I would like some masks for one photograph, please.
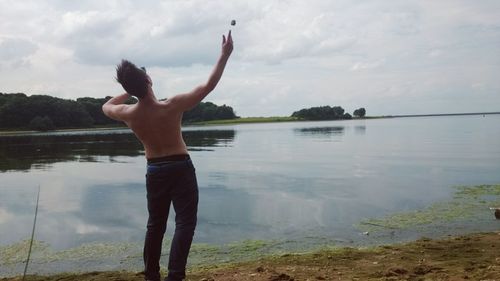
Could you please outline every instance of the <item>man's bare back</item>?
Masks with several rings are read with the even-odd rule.
[[[233,43],[230,31],[227,40],[223,35],[222,50],[221,54],[207,82],[197,87],[190,92],[176,95],[165,101],[158,101],[153,93],[151,77],[147,76],[148,82],[147,94],[140,98],[136,104],[130,105],[122,104],[131,96],[127,93],[117,96],[111,99],[103,105],[103,112],[109,117],[126,123],[132,130],[142,143],[145,150],[145,155],[148,159],[172,155],[187,154],[187,149],[181,134],[181,124],[183,112],[193,108],[215,88],[223,73],[225,66],[233,48]]]
[[[138,103],[128,108],[128,114],[129,118],[124,121],[132,130],[144,146],[146,158],[151,159],[165,156],[187,154],[187,149],[181,134],[181,127],[182,115],[175,103],[168,101],[153,101],[149,103]]]

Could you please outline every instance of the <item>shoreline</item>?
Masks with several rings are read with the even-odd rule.
[[[421,238],[417,240],[400,244],[393,244],[364,248],[343,247],[339,248],[327,248],[312,252],[301,254],[290,253],[260,258],[245,262],[233,263],[223,263],[214,265],[193,267],[188,271],[186,280],[258,280],[387,280],[441,280],[497,280],[500,275],[500,256],[498,252],[500,245],[500,231],[476,233],[459,236],[448,236],[438,239]],[[45,280],[51,281],[90,280],[96,281],[105,280],[143,280],[144,276],[139,272],[112,271],[68,273],[50,275],[30,275],[25,279],[34,281]],[[21,276],[0,279],[0,281],[13,281],[22,280]]]
[[[220,120],[202,121],[183,124],[182,127],[208,126],[229,125],[248,124],[271,123],[294,122],[306,122],[329,121],[338,121],[361,120],[381,119],[402,118],[429,117],[463,116],[485,115],[500,115],[500,112],[479,112],[477,113],[457,113],[435,114],[425,114],[403,115],[394,115],[372,116],[358,117],[350,119],[317,120],[309,120],[299,119],[295,117],[280,116],[268,117],[245,117],[234,119]],[[63,132],[86,131],[116,130],[121,129],[129,129],[125,126],[106,126],[104,127],[74,128],[66,128],[47,131],[39,131],[23,129],[6,129],[4,130],[0,129],[0,136],[4,136],[22,134],[42,133]]]

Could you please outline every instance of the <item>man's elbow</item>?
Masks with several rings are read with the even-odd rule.
[[[102,111],[106,116],[111,118],[110,114],[109,105],[105,104],[103,105],[102,106]]]

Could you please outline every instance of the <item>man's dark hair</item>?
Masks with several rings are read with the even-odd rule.
[[[140,99],[146,96],[148,89],[149,81],[145,69],[138,68],[136,65],[127,60],[122,60],[120,64],[116,68],[117,75],[116,80],[120,83],[127,93],[136,97]]]

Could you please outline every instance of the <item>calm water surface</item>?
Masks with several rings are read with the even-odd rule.
[[[297,241],[318,237],[329,238],[336,241],[352,241],[363,239],[354,225],[364,218],[375,217],[401,211],[422,208],[436,201],[450,198],[454,185],[500,184],[500,115],[479,116],[404,118],[366,120],[257,124],[211,127],[189,127],[184,130],[184,136],[197,170],[200,192],[199,220],[194,243],[222,244],[249,239],[285,239]],[[109,131],[38,134],[0,137],[0,245],[10,245],[30,236],[38,185],[41,189],[36,235],[37,240],[46,242],[55,249],[67,249],[91,242],[143,242],[147,216],[144,181],[145,163],[142,146],[128,130]],[[491,225],[476,225],[466,231],[490,229]],[[171,235],[174,225],[169,221],[167,235]]]

